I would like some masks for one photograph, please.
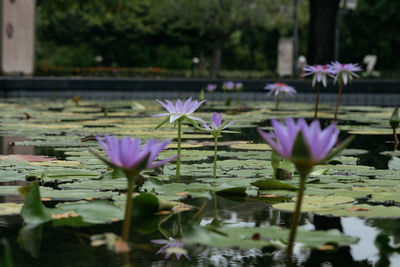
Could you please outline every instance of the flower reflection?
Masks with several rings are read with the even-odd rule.
[[[152,243],[164,245],[155,253],[157,254],[161,254],[161,253],[165,254],[165,259],[169,258],[172,254],[176,254],[175,255],[178,260],[180,259],[182,255],[186,257],[189,261],[191,259],[189,258],[187,250],[183,248],[184,245],[182,241],[183,240],[175,239],[171,237],[168,239],[163,239],[151,240]]]

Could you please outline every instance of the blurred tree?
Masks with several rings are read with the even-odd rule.
[[[145,37],[151,32],[151,28],[146,24],[147,14],[150,2],[149,0],[133,0],[129,1],[119,0],[93,0],[89,1],[77,0],[52,0],[38,2],[38,8],[37,33],[40,40],[52,40],[58,44],[78,46],[82,44],[87,45],[95,49],[99,55],[103,57],[104,64],[109,65],[114,62],[116,53],[121,53],[120,49],[129,48],[129,43]]]
[[[400,76],[400,37],[399,33],[400,23],[400,17],[398,13],[400,9],[400,1],[384,0],[377,1],[371,0],[359,0],[358,5],[356,10],[345,15],[341,25],[341,37],[340,41],[341,47],[341,57],[347,61],[361,61],[366,54],[374,54],[378,56],[377,68],[396,70],[398,79]]]
[[[158,8],[154,9],[153,18],[158,19],[158,23],[165,34],[170,36],[181,42],[191,43],[193,47],[197,46],[197,50],[200,50],[200,55],[206,46],[212,49],[212,57],[210,69],[210,77],[216,77],[220,71],[221,65],[223,45],[227,42],[234,32],[250,26],[257,27],[265,27],[274,20],[270,14],[271,12],[275,15],[280,15],[280,7],[286,3],[290,3],[289,0],[282,1],[254,0],[252,1],[244,0],[156,0]]]
[[[211,58],[210,75],[217,76],[222,64],[228,69],[241,69],[274,70],[276,65],[277,42],[280,36],[290,36],[292,32],[292,0],[132,0],[128,1],[122,0],[59,0],[45,1],[38,1],[37,16],[37,61],[40,66],[56,66],[85,67],[97,65],[133,66],[137,67],[152,66],[181,69],[188,69],[194,56],[200,57],[200,64],[205,70],[205,59]],[[300,28],[308,23],[308,0],[302,0],[300,4],[299,12]],[[99,54],[104,60],[100,63],[94,60]],[[222,60],[222,50],[227,56]]]
[[[335,28],[337,16],[340,0],[310,0],[310,14],[309,29],[308,52],[308,64],[324,64],[328,63],[334,59],[334,48]]]

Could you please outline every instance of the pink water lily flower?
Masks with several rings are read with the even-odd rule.
[[[216,90],[217,86],[216,84],[208,84],[206,88],[208,92],[209,91],[210,92],[214,92]]]
[[[350,63],[346,64],[338,63],[340,62],[335,61],[328,65],[331,71],[331,74],[335,75],[335,82],[340,79],[343,83],[345,85],[355,77],[359,77],[355,72],[363,71],[362,70],[362,68],[357,64]]]
[[[277,96],[283,93],[284,94],[293,95],[297,93],[297,91],[292,87],[285,83],[281,83],[277,82],[276,83],[268,84],[263,88],[271,91],[267,94],[270,95],[274,94],[273,95]]]
[[[266,133],[259,128],[258,131],[264,140],[270,145],[283,157],[294,162],[295,165],[300,162],[296,162],[299,158],[299,151],[296,151],[295,146],[295,142],[298,137],[299,133],[301,133],[306,146],[308,150],[303,152],[310,154],[300,157],[302,161],[308,161],[306,165],[312,166],[324,161],[324,160],[335,145],[340,131],[336,128],[336,124],[332,124],[323,130],[321,129],[319,121],[315,119],[309,126],[304,119],[299,119],[296,123],[292,118],[288,118],[285,125],[275,120],[271,120],[271,124],[274,129],[274,135]],[[278,142],[277,144],[273,138],[275,135]]]
[[[194,120],[203,121],[203,120],[197,117],[191,116],[192,113],[196,111],[205,100],[199,102],[196,100],[192,102],[191,97],[184,102],[186,103],[184,103],[179,99],[177,100],[175,105],[168,100],[164,103],[157,99],[156,101],[164,107],[169,113],[162,113],[154,115],[152,117],[169,116],[170,120],[169,119],[170,123],[171,123],[183,117],[186,118],[186,117]]]
[[[332,71],[327,65],[306,65],[308,66],[304,67],[304,71],[307,72],[301,76],[306,76],[313,75],[312,84],[314,87],[316,82],[320,83],[322,82],[325,88],[327,85],[327,77],[329,76],[333,78]]]
[[[154,162],[157,157],[160,153],[170,142],[169,140],[165,140],[159,143],[154,139],[149,139],[146,144],[145,143],[141,149],[141,139],[128,137],[118,139],[114,136],[104,136],[105,142],[100,137],[96,137],[98,142],[107,154],[111,162],[107,161],[111,165],[121,168],[122,170],[139,172],[144,169],[152,169],[164,165],[164,164],[177,158],[177,155],[171,157],[158,162]]]
[[[205,129],[210,130],[216,130],[221,131],[227,128],[232,125],[235,121],[233,120],[226,123],[222,124],[222,113],[219,114],[219,115],[215,112],[213,112],[212,119],[211,127],[208,126],[206,122],[203,122],[203,125]]]

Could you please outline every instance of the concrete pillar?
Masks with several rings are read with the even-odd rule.
[[[32,75],[34,71],[34,56],[35,22],[35,0],[1,0],[1,55],[0,53],[1,60],[0,65],[2,73],[7,75]]]

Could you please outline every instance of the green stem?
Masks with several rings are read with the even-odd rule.
[[[396,128],[393,128],[394,142],[395,146],[394,144],[394,151],[396,151],[398,146],[399,141],[398,140],[396,130]]]
[[[276,179],[277,177],[276,178],[277,172],[277,168],[274,167],[273,170],[272,178]]]
[[[279,106],[280,96],[280,94],[278,94],[276,98],[276,103],[275,110],[277,111]]]
[[[176,177],[179,183],[180,173],[180,169],[181,151],[181,132],[182,122],[179,118],[178,120],[178,140],[177,155],[178,155],[176,167]]]
[[[178,232],[178,236],[180,237],[183,237],[183,234],[181,222],[181,213],[178,213],[177,216]]]
[[[122,239],[126,242],[130,241],[129,240],[130,224],[131,219],[132,203],[133,201],[132,196],[135,183],[135,176],[128,178],[128,188],[126,200],[125,212],[123,224],[122,229]]]
[[[292,220],[289,238],[289,242],[287,248],[287,256],[291,256],[293,251],[293,249],[296,233],[297,227],[301,212],[301,208],[302,202],[305,186],[306,179],[308,175],[309,174],[300,174],[300,186],[298,190],[298,192],[295,211]]]
[[[217,164],[217,156],[218,142],[218,138],[216,135],[214,138],[215,149],[214,147],[214,154],[213,171],[213,177],[216,178]]]
[[[340,80],[339,83],[339,89],[337,101],[336,106],[334,117],[333,121],[335,121],[333,122],[337,121],[337,116],[340,103],[342,91],[343,89],[343,84]]]
[[[214,197],[214,218],[217,219],[218,212],[217,207],[217,196],[215,192]]]
[[[320,87],[321,84],[319,82],[317,85],[317,93],[315,106],[315,110],[314,119],[317,119],[318,107],[319,103]]]

